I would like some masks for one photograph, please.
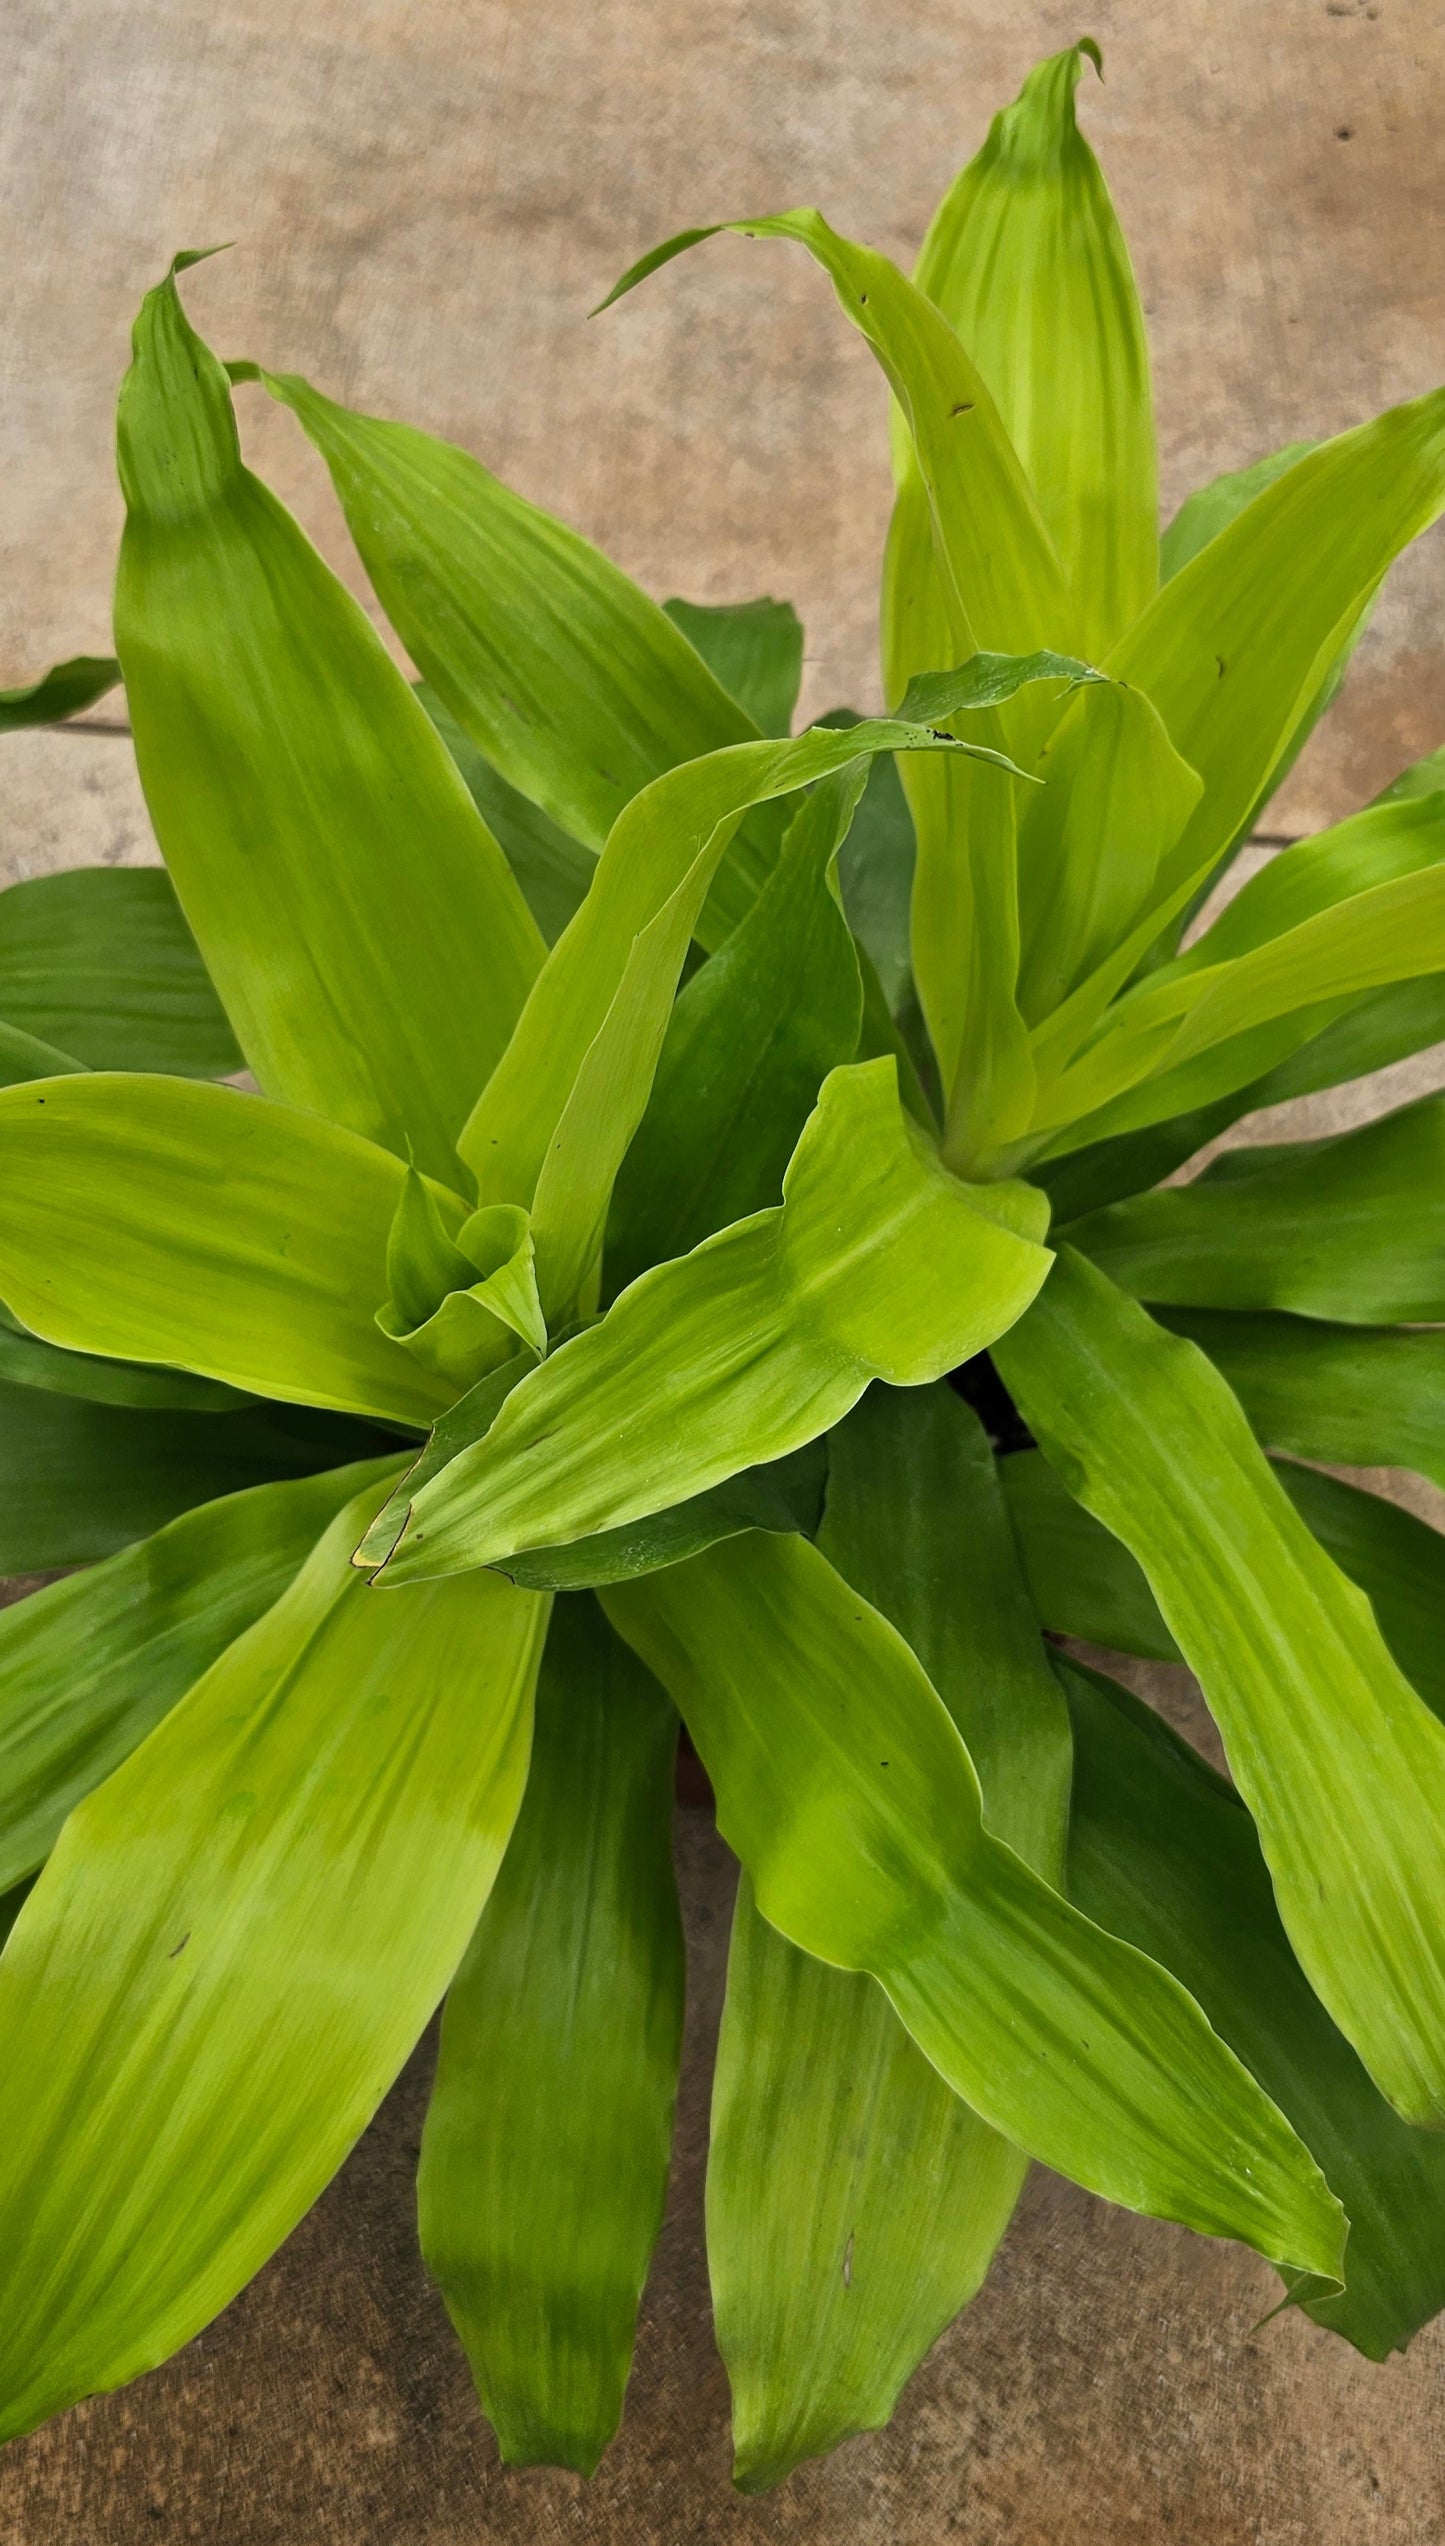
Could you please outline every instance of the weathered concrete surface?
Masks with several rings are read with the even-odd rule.
[[[800,251],[719,241],[589,328],[584,313],[637,250],[685,223],[808,199],[900,255],[910,252],[942,187],[1035,55],[1080,31],[1069,1],[749,0],[731,10],[660,0],[599,0],[582,14],[511,0],[171,0],[9,0],[0,175],[9,238],[0,428],[7,493],[0,579],[0,682],[69,651],[104,649],[118,509],[109,440],[132,311],[175,247],[234,237],[236,249],[188,281],[189,306],[218,347],[309,370],[336,394],[459,436],[510,479],[596,536],[651,587],[716,599],[770,588],[796,599],[810,632],[810,703],[874,697],[874,588],[888,497],[881,392],[872,363]],[[1119,197],[1155,333],[1167,505],[1205,477],[1297,436],[1327,433],[1435,382],[1445,335],[1445,216],[1437,144],[1445,32],[1435,0],[1108,0],[1083,16],[1105,45],[1107,84],[1088,83],[1083,110]],[[1436,654],[1440,558],[1429,546],[1402,568],[1359,663],[1349,703],[1293,781],[1282,813],[1295,829],[1347,806],[1445,733]],[[122,759],[74,740],[36,739],[7,760],[6,866],[144,854],[144,819]],[[246,396],[260,462],[339,564],[347,553],[321,472],[289,419]]]
[[[1156,338],[1166,504],[1210,473],[1433,385],[1445,345],[1445,217],[1438,158],[1445,24],[1431,0],[1106,0],[1095,9],[975,0],[753,0],[726,12],[658,0],[600,0],[585,14],[510,0],[132,0],[10,0],[0,185],[9,231],[0,439],[6,481],[0,684],[106,639],[116,527],[109,419],[133,307],[176,246],[236,236],[239,249],[189,280],[190,307],[220,350],[305,368],[342,396],[446,430],[602,541],[653,589],[718,599],[769,589],[794,597],[809,624],[808,703],[874,699],[872,595],[888,497],[877,379],[801,256],[721,242],[591,329],[583,312],[637,249],[685,222],[814,198],[839,222],[906,254],[948,176],[1035,55],[1093,25],[1110,75],[1083,103],[1129,227]],[[1382,2370],[1292,2318],[1250,2335],[1278,2286],[1251,2258],[1115,2212],[1037,2174],[987,2290],[920,2372],[895,2423],[758,2503],[728,2495],[725,2386],[710,2343],[700,2229],[707,2039],[720,1981],[730,1876],[693,1815],[681,1842],[693,1955],[693,2035],[673,2208],[649,2298],[628,2426],[594,2486],[498,2470],[447,2326],[416,2259],[409,2173],[425,2088],[420,2060],[325,2200],[250,2292],[176,2362],[125,2395],[95,2402],[0,2457],[0,2546],[118,2546],[206,2537],[227,2546],[549,2546],[727,2540],[1125,2546],[1434,2546],[1445,2527],[1445,2341],[1437,2327]],[[1343,812],[1445,733],[1439,666],[1443,550],[1427,541],[1396,577],[1338,711],[1276,810],[1291,832]],[[0,875],[152,854],[124,743],[44,735],[7,742]],[[359,589],[327,490],[291,424],[252,397],[247,432],[259,464]],[[1427,1084],[1428,1062],[1391,1086],[1317,1101],[1292,1126],[1320,1131]]]

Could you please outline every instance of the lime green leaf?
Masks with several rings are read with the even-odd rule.
[[[377,1325],[452,1389],[465,1390],[514,1354],[518,1335],[539,1356],[547,1350],[547,1332],[538,1301],[529,1215],[513,1205],[488,1205],[465,1220],[453,1243],[435,1195],[413,1168],[408,1170],[387,1242],[388,1300],[377,1313]]]
[[[1445,787],[1445,745],[1409,766],[1373,801],[1378,804],[1437,794]]]
[[[881,719],[839,733],[815,730],[791,741],[756,743],[721,752],[669,772],[635,797],[611,834],[586,901],[547,959],[505,1055],[481,1097],[459,1145],[484,1199],[532,1204],[545,1164],[555,1180],[572,1173],[572,1161],[551,1158],[566,1109],[576,1096],[578,1115],[568,1151],[605,1132],[605,1149],[586,1150],[578,1162],[591,1188],[604,1182],[604,1211],[612,1178],[645,1106],[680,967],[710,881],[745,808],[828,778],[855,759],[881,751],[973,753],[980,749],[920,725]]]
[[[1296,1508],[1339,1567],[1367,1593],[1388,1650],[1433,1712],[1445,1719],[1445,1537],[1399,1505],[1314,1469],[1283,1461],[1276,1470]]]
[[[1112,1650],[1177,1662],[1180,1652],[1162,1619],[1142,1567],[1126,1546],[1087,1511],[1040,1452],[1023,1450],[999,1460],[1000,1481],[1032,1601],[1042,1626]]]
[[[539,1678],[532,1760],[524,1804],[498,1880],[446,2003],[437,2076],[423,2137],[418,2193],[422,2248],[464,2345],[505,2463],[565,2465],[590,2475],[621,2418],[639,2299],[663,2213],[684,2006],[682,1940],[670,1844],[676,1715],[655,1683],[588,1601],[558,1607]]]
[[[931,1380],[988,1343],[1032,1298],[1048,1268],[1042,1196],[1017,1184],[967,1189],[940,1168],[901,1114],[893,1062],[882,1060],[832,1072],[786,1173],[783,1206],[734,1225],[683,1258],[655,1268],[623,1294],[602,1321],[563,1346],[513,1392],[487,1435],[420,1491],[384,1579],[389,1583],[501,1561],[518,1549],[552,1546],[665,1508],[752,1464],[782,1456],[840,1419],[875,1375],[906,1386]]]
[[[1086,54],[1101,69],[1097,47],[1089,39],[1037,65],[1014,104],[995,116],[986,144],[945,195],[925,239],[913,279],[949,319],[991,390],[1078,598],[1081,643],[1097,656],[1124,631],[1154,594],[1158,579],[1156,467],[1147,343],[1130,259],[1096,160],[1076,123],[1075,91]]]
[[[1434,1095],[1330,1140],[1232,1153],[1189,1185],[1137,1196],[1074,1222],[1071,1239],[1123,1288],[1149,1301],[1234,1309],[1274,1309],[1361,1325],[1445,1320],[1445,1096]]]
[[[1064,1248],[1031,1314],[994,1348],[1000,1374],[1068,1488],[1130,1548],[1144,1568],[1170,1631],[1198,1676],[1225,1743],[1235,1780],[1258,1825],[1286,1929],[1313,1986],[1399,2112],[1432,2125],[1445,2119],[1445,1732],[1390,1660],[1364,1596],[1331,1564],[1292,1507],[1220,1376],[1194,1347],[1161,1329],[1072,1249]]]
[[[744,1470],[697,1496],[619,1527],[596,1532],[569,1545],[518,1552],[499,1561],[497,1570],[532,1589],[579,1590],[627,1580],[682,1560],[723,1539],[750,1529],[814,1534],[821,1514],[827,1463],[826,1444],[821,1438],[780,1460]]]
[[[858,962],[833,885],[838,852],[861,793],[869,763],[861,758],[818,785],[790,824],[778,866],[739,928],[682,991],[671,1014],[650,1101],[619,1175],[608,1227],[606,1270],[609,1289],[616,1293],[653,1263],[685,1253],[720,1228],[778,1201],[786,1165],[828,1070],[854,1058],[863,1007]]]
[[[1179,754],[1204,780],[1204,794],[1181,845],[1181,860],[1204,866],[1227,851],[1248,825],[1318,708],[1320,692],[1394,556],[1434,519],[1445,500],[1445,391],[1397,408],[1309,453],[1264,489],[1170,580],[1113,651],[1105,669],[1147,690]]]
[[[252,1488],[190,1510],[148,1539],[0,1611],[0,1888],[6,1890],[45,1861],[69,1812],[123,1761],[232,1642],[280,1596],[339,1509],[395,1468],[395,1459]]]
[[[226,376],[183,317],[172,276],[144,301],[119,410],[119,454],[127,511],[116,592],[116,626],[142,783],[167,866],[248,1061],[266,1092],[342,1122],[454,1180],[454,1137],[507,1038],[544,950],[520,891],[442,744],[369,622],[268,491],[241,464]]]
[[[369,1525],[353,1554],[353,1565],[366,1570],[382,1565],[395,1547],[415,1493],[465,1449],[484,1436],[505,1398],[535,1364],[535,1356],[524,1350],[478,1380],[437,1418],[425,1443]]]
[[[1238,470],[1224,472],[1186,497],[1160,539],[1160,579],[1167,582],[1238,517],[1253,499],[1319,446],[1309,441],[1294,441]]]
[[[738,703],[761,735],[782,738],[790,733],[802,679],[804,630],[791,604],[767,597],[749,602],[705,606],[674,598],[663,605],[666,614],[695,648],[723,689]]]
[[[220,1414],[97,1402],[79,1396],[9,1384],[0,1374],[0,1575],[63,1568],[111,1556],[196,1505],[270,1480],[305,1476],[377,1445],[376,1434],[340,1419],[242,1401],[238,1411]]]
[[[1141,690],[1100,682],[1082,689],[1065,710],[1039,764],[1046,783],[1020,815],[1018,850],[1021,939],[1019,1003],[1030,1024],[1046,1017],[1108,958],[1140,916],[1173,882],[1170,857],[1200,797],[1200,780],[1174,750],[1157,713]]]
[[[746,1873],[739,1884],[713,2098],[708,2179],[708,2252],[716,2328],[732,2387],[735,2483],[749,2493],[781,2481],[802,2459],[823,2453],[854,2432],[883,2425],[923,2352],[977,2291],[1016,2204],[1028,2161],[945,2085],[868,1976],[827,1966],[801,1951],[759,1914]]]
[[[1159,1321],[1196,1341],[1223,1373],[1262,1442],[1299,1457],[1363,1466],[1400,1466],[1418,1471],[1445,1487],[1445,1334],[1327,1324],[1294,1316],[1163,1309]]]
[[[1181,978],[1251,952],[1354,895],[1432,867],[1445,860],[1445,791],[1424,798],[1380,803],[1323,832],[1278,852],[1240,889],[1207,931],[1163,972],[1153,975],[1151,986]]]
[[[909,945],[909,910],[916,853],[914,829],[895,761],[889,756],[877,756],[869,763],[867,783],[838,858],[837,874],[844,910],[853,933],[874,966],[889,1013],[897,1015],[912,987]],[[817,720],[821,725],[842,730],[863,721],[853,710],[836,708]]]
[[[503,778],[588,849],[600,850],[629,798],[676,764],[755,737],[755,727],[665,613],[590,543],[504,486],[465,451],[414,428],[350,412],[294,375],[276,376],[237,366],[292,409],[328,466],[349,527],[383,607],[425,680]],[[741,917],[776,853],[776,826],[754,820],[736,849],[716,907],[718,937]]]
[[[708,2184],[709,2259],[719,2339],[732,2383],[737,2477],[749,2488],[778,2480],[800,2459],[885,2420],[922,2353],[978,2288],[1014,2205],[1027,2162],[947,2087],[871,1980],[804,1955],[758,1915],[745,1877],[736,1914],[715,2086]],[[1021,1581],[986,1436],[964,1403],[942,1384],[909,1394],[873,1389],[831,1438],[827,1514],[820,1544],[841,1575],[908,1638],[968,1742],[982,1780],[987,1825],[1055,1881],[1062,1872],[1070,1767],[1068,1727]]]
[[[9,1023],[54,1044],[89,1067],[223,1077],[242,1068],[242,1057],[164,870],[100,867],[28,879],[0,893],[0,1014]]]
[[[945,319],[884,257],[838,236],[815,210],[804,209],[757,221],[724,225],[750,236],[791,238],[805,246],[831,276],[841,305],[879,360],[907,421],[917,465],[899,499],[909,534],[892,537],[884,580],[888,697],[900,698],[913,677],[983,647],[1026,658],[1042,645],[1072,642],[1077,611],[1058,559],[988,389]],[[953,1153],[960,1165],[1018,1129],[1032,1091],[1022,1027],[1012,998],[1017,949],[1009,791],[991,776],[944,780],[915,799],[906,773],[920,843],[913,918],[914,970],[944,1082],[967,1091],[968,1120],[958,1126]],[[998,728],[982,736],[1029,760],[1054,713],[1053,704],[1025,698],[1000,711]],[[640,261],[608,297],[614,300],[669,258],[715,231],[691,231]]]
[[[1346,2290],[1322,2299],[1297,2286],[1296,2302],[1372,2357],[1384,2359],[1445,2303],[1445,2140],[1403,2124],[1381,2097],[1309,1988],[1288,1947],[1249,1817],[1227,1787],[1153,1711],[1111,1681],[1059,1662],[1073,1720],[1076,1758],[1069,1852],[1070,1888],[1083,1909],[1173,1970],[1307,2142],[1338,2192],[1351,2222]]]
[[[427,683],[418,683],[415,691],[452,757],[486,825],[501,846],[547,945],[554,943],[583,900],[595,870],[595,854],[570,835],[541,808],[508,783],[491,764]]]
[[[33,683],[0,691],[0,733],[57,722],[94,704],[120,681],[120,664],[113,659],[78,656],[56,665]]]
[[[1036,1106],[1035,1123],[1044,1131],[1066,1126],[1054,1149],[1161,1120],[1251,1082],[1332,1017],[1329,1003],[1445,967],[1445,868],[1435,863],[1340,900],[1240,956],[1198,970],[1167,968],[1119,1001],[1090,1045],[1047,1085]],[[1282,1033],[1267,1032],[1276,1020],[1284,1021]]]
[[[525,1785],[533,1684],[547,1605],[491,1576],[390,1605],[375,1601],[347,1558],[381,1491],[375,1483],[335,1521],[283,1597],[219,1659],[133,1756],[74,1813],[12,1932],[0,1968],[5,2183],[0,2199],[0,2430],[11,2436],[81,2396],[118,2385],[173,2352],[228,2301],[305,2212],[370,2117],[455,1969],[495,1876]]]
[[[806,208],[682,233],[632,266],[601,305],[605,309],[663,264],[693,245],[729,229],[750,238],[787,239],[803,245],[830,277],[845,315],[866,340],[902,408],[929,503],[954,639],[948,655],[955,659],[982,646],[1020,655],[1047,644],[1075,645],[1078,609],[1017,455],[979,371],[938,309],[882,254],[838,235],[816,210]],[[929,670],[946,658],[936,653],[915,661],[914,670]]]
[[[386,1295],[385,1246],[405,1170],[389,1153],[318,1119],[235,1091],[178,1079],[95,1074],[0,1090],[0,1165],[6,1197],[0,1229],[0,1296],[29,1329],[52,1343],[119,1359],[169,1362],[266,1394],[426,1426],[452,1393],[376,1329],[373,1311]]]
[[[1013,2143],[1110,2198],[1244,2241],[1301,2267],[1338,2273],[1344,2223],[1307,2153],[1176,1982],[1155,1964],[1094,1927],[982,1825],[978,1780],[958,1733],[911,1650],[805,1540],[749,1535],[601,1597],[610,1616],[675,1697],[717,1793],[719,1826],[750,1872],[761,1913],[806,1953],[879,1979],[911,2034],[956,2092]]]

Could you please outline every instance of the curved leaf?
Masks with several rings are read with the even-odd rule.
[[[835,862],[863,787],[868,763],[861,759],[817,785],[789,826],[777,868],[737,931],[681,991],[669,1022],[649,1103],[620,1171],[608,1226],[605,1278],[613,1294],[658,1261],[683,1254],[721,1227],[778,1201],[787,1163],[828,1071],[854,1058],[863,1014],[858,962],[834,887]]]
[[[70,1811],[119,1766],[232,1642],[278,1599],[339,1509],[395,1471],[394,1459],[336,1468],[310,1478],[261,1485],[190,1510],[144,1542],[0,1610],[0,1889],[7,1891],[46,1860]]]
[[[6,1201],[0,1224],[0,1297],[43,1340],[103,1356],[174,1363],[259,1393],[426,1426],[453,1394],[375,1326],[374,1311],[386,1296],[385,1242],[406,1170],[389,1153],[311,1116],[239,1092],[185,1080],[95,1074],[0,1090],[0,1162]]]
[[[1200,1680],[1269,1863],[1283,1922],[1310,1981],[1389,2099],[1407,2119],[1434,2126],[1445,2120],[1445,1732],[1391,1661],[1365,1598],[1326,1558],[1269,1469],[1232,1395],[1202,1353],[1161,1329],[1071,1248],[1063,1248],[1036,1307],[994,1350],[1002,1377],[1068,1488],[1130,1548],[1143,1566],[1170,1631]]]
[[[1277,1309],[1360,1325],[1445,1320],[1445,1096],[1434,1095],[1330,1140],[1232,1152],[1190,1184],[1135,1197],[1072,1223],[1071,1240],[1125,1289],[1148,1301],[1230,1309]]]
[[[53,723],[77,713],[94,704],[120,681],[120,664],[112,658],[78,656],[55,665],[33,683],[0,691],[0,733]]]
[[[416,428],[350,412],[295,375],[275,375],[237,364],[232,376],[255,378],[291,409],[327,464],[353,538],[386,614],[428,683],[502,777],[586,847],[599,851],[629,798],[670,767],[754,737],[756,728],[661,609],[588,541],[507,488],[468,453]],[[776,827],[765,818],[749,823],[720,884],[709,936],[718,940],[741,917],[776,854]]]
[[[1109,1680],[1059,1660],[1074,1727],[1075,1769],[1069,1855],[1070,1889],[1082,1908],[1174,1971],[1312,2148],[1344,2202],[1351,2222],[1346,2289],[1324,2298],[1297,2284],[1295,2302],[1376,2360],[1404,2344],[1445,2302],[1445,2139],[1404,2125],[1382,2097],[1311,1991],[1288,1947],[1250,1819],[1230,1790],[1156,1713]]]
[[[719,1826],[749,1870],[763,1915],[807,1953],[879,1979],[910,2032],[956,2092],[1016,2145],[1114,2200],[1245,2241],[1297,2265],[1337,2275],[1344,2231],[1338,2207],[1294,2134],[1170,1975],[1085,1919],[982,1825],[978,1781],[959,1735],[911,1650],[806,1541],[749,1536],[602,1597],[606,1611],[675,1697],[718,1795]]]
[[[716,2075],[708,2177],[708,2251],[718,2335],[732,2385],[737,2478],[748,2488],[778,2480],[799,2460],[886,2420],[920,2356],[979,2286],[1012,2211],[1027,2163],[944,2084],[872,1981],[804,1955],[757,1913],[746,1876],[739,1893]],[[819,1544],[841,1575],[907,1637],[968,1743],[981,1777],[987,1825],[1054,1881],[1061,1875],[1071,1767],[1068,1728],[1021,1582],[985,1433],[962,1400],[942,1384],[907,1394],[874,1388],[830,1438],[827,1512]]]
[[[7,2162],[0,2198],[0,2431],[11,2437],[81,2396],[118,2385],[172,2353],[231,2298],[307,2209],[372,2114],[453,1972],[489,1890],[522,1795],[544,1602],[487,1576],[388,1607],[371,1598],[347,1556],[380,1491],[374,1482],[332,1525],[288,1591],[219,1659],[133,1756],[72,1815],[0,1958],[0,2108]]]
[[[1196,1341],[1226,1377],[1259,1438],[1273,1448],[1302,1457],[1363,1466],[1400,1466],[1416,1470],[1445,1488],[1445,1334],[1327,1324],[1295,1316],[1164,1309],[1159,1322]]]
[[[676,1713],[589,1601],[567,1601],[555,1613],[538,1682],[533,1750],[524,1802],[498,1879],[446,2002],[437,2074],[423,2135],[418,2194],[422,2249],[469,2357],[504,2463],[565,2465],[589,2475],[620,2422],[640,2295],[663,2214],[684,2009],[682,1939],[670,1845]]]
[[[31,878],[0,892],[0,1017],[56,1046],[88,1067],[220,1077],[242,1069],[242,1057],[164,869],[97,867]]]
[[[541,1181],[546,1176],[562,1232],[569,1218],[590,1229],[599,1197],[604,1215],[613,1177],[645,1107],[681,967],[709,884],[745,807],[813,785],[876,751],[980,751],[922,723],[883,719],[839,733],[816,729],[790,742],[748,744],[668,772],[630,803],[609,839],[587,900],[550,954],[502,1060],[480,1099],[459,1144],[483,1199],[542,1206]],[[951,677],[959,705],[965,704],[977,675],[967,665]],[[576,1197],[564,1190],[575,1175]]]
[[[339,1121],[454,1181],[454,1139],[513,1025],[544,949],[519,889],[436,733],[368,621],[271,494],[242,466],[226,375],[183,317],[172,274],[143,304],[119,410],[119,457],[127,511],[116,589],[116,630],[146,802],[178,894],[249,1063],[266,1092]]]
[[[1024,1186],[965,1187],[947,1175],[904,1122],[891,1060],[832,1072],[787,1172],[782,1208],[753,1216],[635,1282],[600,1322],[564,1345],[512,1392],[488,1433],[419,1491],[383,1579],[387,1584],[504,1560],[516,1550],[558,1545],[668,1507],[755,1463],[784,1456],[840,1418],[875,1375],[906,1386],[932,1379],[990,1341],[1032,1298],[1050,1262],[1042,1246],[1043,1199]]]
[[[1445,500],[1445,391],[1397,407],[1315,449],[1266,486],[1163,587],[1109,656],[1105,670],[1146,689],[1176,749],[1204,781],[1204,794],[1181,844],[1181,862],[1207,866],[1243,834],[1319,707],[1321,690],[1394,557],[1435,518]]]
[[[983,148],[955,180],[933,217],[915,269],[914,282],[947,316],[992,392],[1078,599],[1082,647],[1097,656],[1132,622],[1156,590],[1159,571],[1155,450],[1147,343],[1130,259],[1096,160],[1076,121],[1075,91],[1086,55],[1103,76],[1098,48],[1087,38],[1035,67],[1014,103],[995,116]]]

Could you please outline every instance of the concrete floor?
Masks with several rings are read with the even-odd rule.
[[[220,350],[304,369],[341,396],[445,430],[599,539],[654,590],[716,600],[769,589],[795,599],[810,631],[806,706],[875,701],[873,593],[888,496],[877,377],[800,255],[720,242],[590,329],[583,312],[639,249],[684,223],[816,199],[836,222],[906,255],[942,186],[1034,57],[1081,32],[1072,7],[972,0],[597,0],[587,13],[501,0],[9,0],[0,192],[9,232],[1,403],[0,686],[107,641],[107,596],[118,520],[109,421],[132,311],[175,247],[234,236],[238,248],[189,281],[189,307]],[[894,2425],[758,2502],[728,2494],[725,2389],[709,2335],[699,2222],[708,2018],[718,1990],[730,1876],[716,1841],[688,1814],[680,1843],[694,1949],[693,2038],[673,2207],[649,2297],[628,2427],[594,2484],[500,2472],[415,2250],[409,2177],[425,2090],[421,2055],[332,2191],[251,2290],[175,2363],[126,2395],[86,2406],[0,2458],[0,2546],[112,2546],[207,2537],[227,2546],[445,2546],[733,2540],[1126,2546],[1435,2546],[1445,2528],[1445,2341],[1437,2327],[1382,2369],[1293,2318],[1250,2334],[1278,2286],[1251,2258],[1112,2211],[1037,2173],[986,2292],[920,2372]],[[1439,163],[1445,24],[1437,0],[1105,0],[1087,13],[1109,73],[1083,100],[1132,240],[1156,345],[1166,507],[1215,470],[1433,386],[1445,365],[1445,202]],[[1341,814],[1445,734],[1439,647],[1445,552],[1435,534],[1399,570],[1334,715],[1274,812],[1291,833]],[[153,855],[124,742],[57,734],[7,740],[0,876]],[[353,580],[331,499],[292,425],[251,397],[246,431],[259,464]]]

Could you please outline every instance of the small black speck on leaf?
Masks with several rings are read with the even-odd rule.
[[[190,1931],[187,1931],[168,1955],[167,1959],[176,1959],[190,1940]]]
[[[1225,675],[1226,669],[1226,662],[1224,657],[1220,655],[1216,655],[1216,661],[1218,677],[1222,679]]]
[[[974,411],[974,401],[964,401],[955,404],[950,411],[952,418]]]

